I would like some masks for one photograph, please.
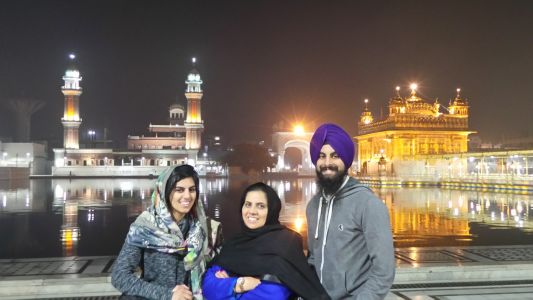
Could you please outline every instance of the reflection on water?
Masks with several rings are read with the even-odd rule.
[[[55,179],[51,180],[29,180],[13,182],[0,181],[0,258],[69,256],[76,255],[116,255],[121,247],[130,224],[149,204],[155,181],[147,179]],[[400,188],[375,190],[389,209],[396,247],[425,246],[494,245],[533,243],[533,218],[530,213],[533,208],[533,196],[419,188]],[[239,202],[243,189],[252,182],[246,180],[200,179],[200,199],[204,204],[208,215],[223,222],[225,237],[230,237],[239,231]],[[283,203],[281,218],[282,223],[306,236],[305,206],[317,189],[314,179],[266,180],[278,192]]]
[[[443,190],[438,189],[383,189],[377,191],[378,196],[388,205],[396,247],[421,246],[475,245],[493,245],[533,243],[533,219],[530,215],[531,206],[533,202],[531,196],[521,195],[476,192],[472,191]]]

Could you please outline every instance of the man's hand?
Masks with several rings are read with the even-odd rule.
[[[172,299],[173,300],[193,300],[192,293],[189,288],[185,285],[181,284],[182,285],[176,285],[172,292],[173,292]]]

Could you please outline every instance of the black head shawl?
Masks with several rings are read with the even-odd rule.
[[[308,264],[303,252],[302,239],[300,235],[279,223],[279,215],[281,208],[281,200],[275,191],[268,185],[258,182],[248,187],[243,194],[240,205],[241,212],[247,193],[251,191],[263,191],[266,195],[268,212],[265,226],[255,229],[249,229],[244,223],[240,214],[242,232],[239,235],[223,244],[222,251],[211,263],[220,266],[231,273],[240,276],[252,276],[267,280],[269,275],[274,275],[285,285],[297,295],[306,299],[330,299],[320,282],[315,272]]]

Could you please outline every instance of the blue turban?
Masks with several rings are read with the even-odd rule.
[[[342,160],[346,168],[349,168],[352,164],[355,152],[354,144],[349,134],[338,125],[330,123],[327,123],[320,126],[315,132],[310,142],[310,152],[311,160],[315,166],[319,157],[322,146],[328,144],[332,147]]]

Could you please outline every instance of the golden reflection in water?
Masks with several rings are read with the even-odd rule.
[[[300,217],[296,217],[293,224],[295,224],[294,225],[293,229],[298,232],[301,233],[303,228],[304,222],[304,218]]]
[[[528,213],[533,205],[532,196],[496,193],[428,188],[396,188],[394,189],[375,189],[375,193],[381,198],[389,210],[390,219],[396,247],[431,246],[469,245],[478,239],[479,226],[494,228],[520,228],[525,232],[533,232],[533,221]],[[305,218],[305,206],[314,193],[309,193],[311,183],[296,184],[285,181],[268,181],[279,193],[284,205],[280,217],[282,223],[306,237],[307,233],[307,226]],[[472,227],[473,223],[480,224],[475,231]]]
[[[468,219],[456,217],[450,217],[450,214],[454,216],[467,214],[468,210],[464,203],[463,197],[459,196],[455,206],[452,201],[448,201],[444,199],[435,199],[422,190],[413,190],[419,192],[403,191],[382,190],[377,192],[378,196],[383,199],[388,208],[391,221],[392,230],[395,237],[395,246],[400,247],[407,246],[421,239],[422,236],[431,236],[434,240],[441,237],[454,236],[463,239],[470,237],[470,229]],[[444,206],[443,210],[440,206]]]
[[[60,234],[60,239],[62,243],[63,252],[63,256],[73,256],[77,255],[77,245],[79,240],[80,234],[80,229],[78,226],[78,205],[77,201],[69,201],[64,202],[63,219],[63,223],[61,227]]]
[[[477,239],[476,232],[471,232],[474,223],[494,229],[519,229],[524,232],[533,232],[533,218],[529,215],[533,205],[533,196],[524,195],[430,188],[400,188],[388,189],[384,188],[374,190],[388,208],[396,247],[425,246],[468,245]],[[54,205],[64,206],[62,238],[65,252],[75,255],[77,241],[81,238],[77,221],[77,210],[83,207],[99,207],[107,210],[113,202],[128,205],[127,213],[129,217],[134,217],[142,212],[150,202],[150,196],[153,189],[154,181],[132,180],[94,181],[89,180],[77,181],[54,180],[52,185],[55,189]],[[293,179],[291,180],[267,180],[266,183],[270,185],[278,192],[283,204],[280,219],[281,223],[300,233],[306,243],[307,225],[305,213],[307,203],[317,191],[314,179]],[[250,183],[245,180],[220,180],[212,181],[201,179],[202,195],[208,205],[211,195],[225,191],[232,186],[237,190],[242,190]],[[221,202],[212,208],[216,218],[220,216],[225,204]],[[12,200],[8,199],[8,208],[12,206]]]

